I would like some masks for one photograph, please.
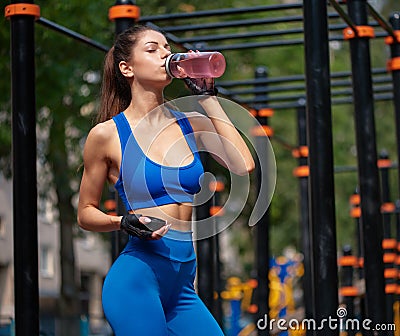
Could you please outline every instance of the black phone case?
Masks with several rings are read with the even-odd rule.
[[[166,225],[166,221],[162,219],[156,217],[144,215],[137,214],[135,215],[139,218],[142,216],[151,219],[151,222],[149,223],[144,224],[149,230],[154,231],[155,231],[161,228]]]

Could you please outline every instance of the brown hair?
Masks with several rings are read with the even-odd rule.
[[[101,91],[101,100],[99,112],[97,118],[97,122],[103,122],[110,119],[128,107],[131,101],[131,89],[128,80],[120,73],[119,64],[122,61],[127,61],[131,59],[133,48],[141,34],[147,31],[157,29],[142,25],[137,25],[129,28],[120,34],[118,35],[112,48],[107,52],[104,63],[103,77]]]

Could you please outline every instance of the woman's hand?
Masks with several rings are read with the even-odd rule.
[[[147,216],[143,216],[136,214],[129,214],[121,217],[120,229],[130,235],[146,240],[157,240],[162,238],[168,231],[171,225],[172,224],[167,224],[167,222],[158,218]]]
[[[218,92],[214,85],[214,78],[193,78],[187,77],[182,79],[184,80],[184,81],[187,86],[193,95],[201,95],[216,96]]]

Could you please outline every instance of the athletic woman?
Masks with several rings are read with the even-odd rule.
[[[230,121],[216,98],[213,79],[186,79],[188,86],[197,97],[207,115],[196,112],[184,113],[168,108],[164,101],[163,90],[171,81],[165,70],[165,60],[171,53],[171,47],[162,33],[146,26],[135,26],[120,34],[105,58],[101,103],[97,124],[89,132],[84,149],[84,171],[81,183],[78,210],[78,223],[83,229],[99,232],[122,230],[129,234],[129,241],[110,269],[104,282],[102,298],[104,312],[116,336],[164,336],[168,335],[217,336],[223,335],[221,329],[196,293],[194,286],[196,263],[191,230],[193,201],[194,195],[200,191],[203,169],[198,150],[206,150],[221,164],[235,174],[244,175],[254,170],[254,162],[247,146]],[[115,186],[127,210],[125,216],[111,216],[101,211],[99,207],[103,188],[107,181]]]

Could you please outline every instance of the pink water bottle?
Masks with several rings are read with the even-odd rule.
[[[167,57],[165,66],[167,74],[171,77],[178,78],[183,78],[187,77],[194,78],[216,78],[222,76],[226,67],[225,57],[220,52],[192,52],[190,53],[178,53],[172,54]],[[178,66],[179,66],[183,71],[178,70]]]

